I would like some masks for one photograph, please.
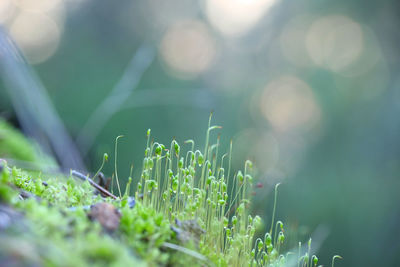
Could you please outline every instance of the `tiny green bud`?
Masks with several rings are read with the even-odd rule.
[[[200,153],[198,157],[198,162],[199,166],[203,166],[202,165],[204,162],[204,158],[202,154]]]
[[[227,192],[227,186],[225,182],[222,182],[222,192],[225,192],[223,193]]]
[[[104,153],[103,157],[105,161],[108,161],[108,154],[106,153]]]
[[[237,218],[238,217],[234,216],[232,218],[232,225],[236,225],[237,223]]]
[[[264,238],[264,242],[265,242],[267,246],[271,245],[272,241],[271,235],[268,233],[267,232]]]
[[[258,244],[258,251],[261,251],[264,245],[264,244],[261,240]]]
[[[174,179],[172,185],[173,192],[176,193],[179,185],[178,179]]]
[[[237,177],[240,183],[243,183],[243,175],[241,171],[239,171],[237,175]]]
[[[228,228],[226,230],[226,235],[228,238],[231,234],[231,230],[232,229]]]
[[[313,255],[313,262],[314,266],[316,266],[318,262],[318,260],[317,256]]]
[[[224,217],[223,216],[223,221],[224,227],[227,227],[229,222],[228,218]]]
[[[179,155],[180,151],[180,147],[178,143],[175,141],[174,143],[174,147],[176,155]]]
[[[192,189],[194,190],[195,195],[200,195],[201,193],[200,189],[196,188]]]
[[[278,238],[278,242],[282,244],[284,242],[285,238],[284,234],[282,233],[284,232],[280,232]]]
[[[161,155],[162,149],[163,148],[159,145],[157,145],[155,149],[155,154],[157,155]]]
[[[183,167],[184,161],[183,157],[182,156],[178,164],[178,167],[181,168]]]
[[[251,215],[248,215],[248,224],[251,225],[253,221],[253,219]]]
[[[147,132],[147,137],[149,137],[151,132],[151,129],[148,129]]]

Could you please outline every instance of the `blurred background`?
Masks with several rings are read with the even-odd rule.
[[[147,128],[151,128],[154,139],[168,145],[174,136],[179,143],[194,138],[198,147],[203,148],[209,113],[214,110],[213,124],[221,125],[221,151],[227,151],[232,138],[234,147],[234,169],[242,168],[246,159],[253,159],[258,168],[258,181],[265,185],[254,195],[254,212],[262,215],[268,225],[273,199],[272,188],[281,181],[276,217],[285,222],[303,243],[309,235],[315,235],[315,246],[321,263],[328,266],[333,255],[338,254],[344,257],[335,266],[397,266],[400,261],[400,122],[399,118],[400,106],[400,1],[340,0],[336,1],[238,0],[169,1],[155,0],[140,1],[72,0],[0,0],[0,63],[1,67],[0,102],[1,116],[35,139],[47,153],[53,153],[62,166],[96,171],[101,162],[103,153],[107,151],[113,163],[115,136],[126,135],[119,142],[118,165],[119,177],[128,177],[131,164],[135,166],[134,173],[139,173],[145,145]],[[16,59],[11,38],[27,60]],[[113,171],[113,164],[109,162],[104,171],[109,177]]]

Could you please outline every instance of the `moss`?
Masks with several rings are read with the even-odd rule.
[[[249,215],[250,193],[253,186],[252,164],[249,160],[245,162],[243,171],[230,175],[231,150],[218,160],[219,138],[214,146],[208,144],[210,131],[221,127],[209,125],[207,132],[205,151],[194,150],[194,141],[190,140],[185,143],[191,144],[191,149],[185,152],[174,139],[169,149],[156,142],[150,142],[150,130],[147,134],[148,138],[142,170],[135,194],[136,200],[135,206],[129,193],[132,180],[130,177],[124,194],[116,198],[106,198],[94,193],[94,189],[87,179],[83,182],[72,177],[60,174],[51,176],[8,167],[6,161],[0,161],[0,243],[0,265],[43,266],[171,266],[192,266],[284,266],[298,262],[300,266],[316,266],[318,261],[315,255],[310,255],[311,239],[304,253],[301,247],[294,253],[285,254],[282,249],[285,239],[282,221],[274,222],[274,213],[272,217],[272,226],[262,239],[255,236],[256,230],[262,227],[261,217]],[[106,227],[104,223],[110,218],[100,218],[95,216],[117,216],[112,219],[112,226]],[[94,207],[107,207],[111,213],[93,212]],[[107,158],[105,155],[102,166]]]
[[[3,263],[7,260],[18,261],[20,265],[29,262],[28,265],[37,264],[45,266],[109,266],[138,265],[143,264],[143,260],[139,259],[135,251],[138,244],[127,238],[122,239],[130,242],[121,242],[122,230],[113,236],[105,232],[99,223],[88,219],[86,206],[102,200],[99,196],[94,196],[92,188],[86,183],[79,183],[71,178],[64,178],[66,182],[61,182],[61,177],[57,179],[49,179],[44,184],[41,178],[34,178],[27,172],[14,168],[10,171],[5,165],[1,174],[0,191],[1,205],[6,205],[23,214],[22,222],[27,228],[17,229],[11,224],[6,226],[4,232],[0,232],[13,244],[21,242],[30,247],[24,252],[17,246],[6,247],[3,241],[1,246],[3,250],[8,251],[7,255],[18,255],[18,257],[11,259],[0,258]],[[155,240],[159,247],[162,241],[157,240],[154,232],[159,230],[154,228],[151,235],[149,226],[155,223],[144,220],[137,210],[127,208],[130,210],[123,209],[124,218],[129,218],[134,221],[140,221],[144,224],[149,235],[147,237],[145,232],[140,235]],[[21,190],[32,193],[32,197],[21,199]],[[148,262],[156,262],[160,259],[148,257]],[[129,237],[137,235],[131,230],[127,232]],[[169,237],[167,228],[167,234],[162,236],[165,239]],[[164,230],[169,226],[163,223]],[[120,206],[116,201],[115,206]]]
[[[36,153],[32,144],[19,132],[10,125],[0,118],[0,158],[13,158],[26,161],[32,161],[30,162],[36,161],[37,157],[36,158]]]

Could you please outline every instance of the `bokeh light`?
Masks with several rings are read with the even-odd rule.
[[[312,21],[312,16],[308,15],[301,15],[293,18],[285,25],[279,38],[281,51],[287,61],[299,67],[305,67],[309,66],[313,62],[307,52],[306,43],[305,37],[308,29]]]
[[[9,19],[13,17],[15,11],[15,7],[12,2],[11,0],[3,0],[1,1],[0,2],[0,25],[3,24],[5,24]]]
[[[271,124],[275,130],[284,132],[296,130],[304,131],[309,129],[315,125],[320,120],[321,112],[318,104],[315,99],[311,88],[303,81],[293,76],[283,76],[269,83],[262,94],[260,101],[260,108],[262,113]]]
[[[32,64],[42,63],[51,57],[56,51],[59,45],[63,33],[66,13],[64,1],[58,0],[42,0],[38,1],[24,0],[5,0],[0,2],[0,23],[5,22],[6,29],[10,32],[11,36],[24,54],[28,62]]]
[[[16,6],[17,6],[23,10],[27,11],[38,12],[46,12],[51,10],[52,9],[56,8],[61,5],[62,0],[13,0]]]
[[[60,27],[49,17],[43,14],[31,12],[21,12],[12,23],[10,30],[12,36],[27,58],[30,63],[40,63],[46,60],[54,54],[58,47],[61,36]]]
[[[205,6],[206,13],[209,20],[212,25],[223,34],[227,36],[237,36],[243,34],[252,28],[271,7],[275,4],[276,0],[207,0]]]
[[[342,15],[332,15],[320,18],[313,22],[306,36],[306,44],[307,50],[314,63],[320,66],[331,70],[335,72],[339,72],[353,62],[358,59],[363,50],[364,44],[362,28],[358,23]]]
[[[212,62],[216,53],[216,46],[212,36],[206,26],[202,23],[198,21],[183,21],[172,26],[167,32],[163,38],[160,48],[160,52],[165,63],[172,72],[172,74],[180,78],[192,78],[207,70]]]

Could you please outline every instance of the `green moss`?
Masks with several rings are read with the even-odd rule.
[[[39,147],[35,142],[24,137],[20,132],[5,121],[0,117],[0,158],[4,158],[16,163],[25,165],[32,169],[37,169],[41,170],[42,167],[50,168],[58,166],[56,165],[55,160],[43,153]]]
[[[192,147],[186,151],[174,139],[169,149],[156,142],[150,142],[150,131],[148,131],[148,139],[141,175],[137,180],[136,203],[134,207],[130,206],[129,195],[130,179],[124,194],[117,199],[103,198],[98,194],[94,194],[94,189],[88,181],[84,182],[61,174],[48,176],[15,168],[10,169],[3,160],[0,176],[0,207],[5,207],[12,211],[8,216],[10,220],[0,231],[0,238],[5,241],[0,243],[0,265],[15,262],[23,266],[39,265],[44,266],[164,266],[168,265],[183,266],[190,264],[196,266],[285,266],[289,265],[316,266],[318,261],[316,255],[310,255],[311,239],[305,251],[300,246],[299,251],[285,254],[282,248],[285,241],[283,223],[279,221],[275,222],[272,214],[272,226],[262,239],[255,236],[256,230],[262,228],[261,217],[249,215],[250,193],[253,186],[253,164],[249,161],[245,162],[243,170],[231,175],[230,164],[232,149],[218,159],[219,138],[216,144],[209,145],[209,136],[211,131],[220,127],[208,125],[205,149],[201,152],[194,147],[194,140],[186,141]],[[110,202],[113,213],[119,220],[116,229],[106,228],[101,219],[88,216],[91,211],[91,204]]]
[[[0,117],[0,158],[13,158],[26,161],[32,161],[32,162],[36,160],[36,153],[31,143],[19,132],[3,120]]]
[[[7,247],[3,243],[2,248],[9,252],[8,255],[19,255],[17,260],[21,263],[28,262],[30,266],[33,262],[46,266],[111,266],[136,265],[144,263],[135,254],[134,247],[116,238],[119,234],[114,237],[104,232],[100,224],[89,220],[87,215],[86,206],[101,200],[99,196],[94,197],[92,188],[86,183],[80,183],[68,177],[64,183],[59,179],[48,179],[45,187],[41,178],[34,178],[27,172],[14,168],[10,172],[5,165],[1,174],[0,191],[1,205],[7,205],[23,214],[23,223],[27,227],[23,229],[14,229],[13,225],[8,225],[6,238],[12,243],[23,241],[29,243],[29,253],[22,251],[16,246]],[[38,198],[32,197],[22,200],[19,193],[21,189],[34,194]],[[135,221],[135,211],[130,209],[122,212],[128,217]],[[149,262],[156,259],[149,258]],[[135,235],[131,230],[130,235]]]

